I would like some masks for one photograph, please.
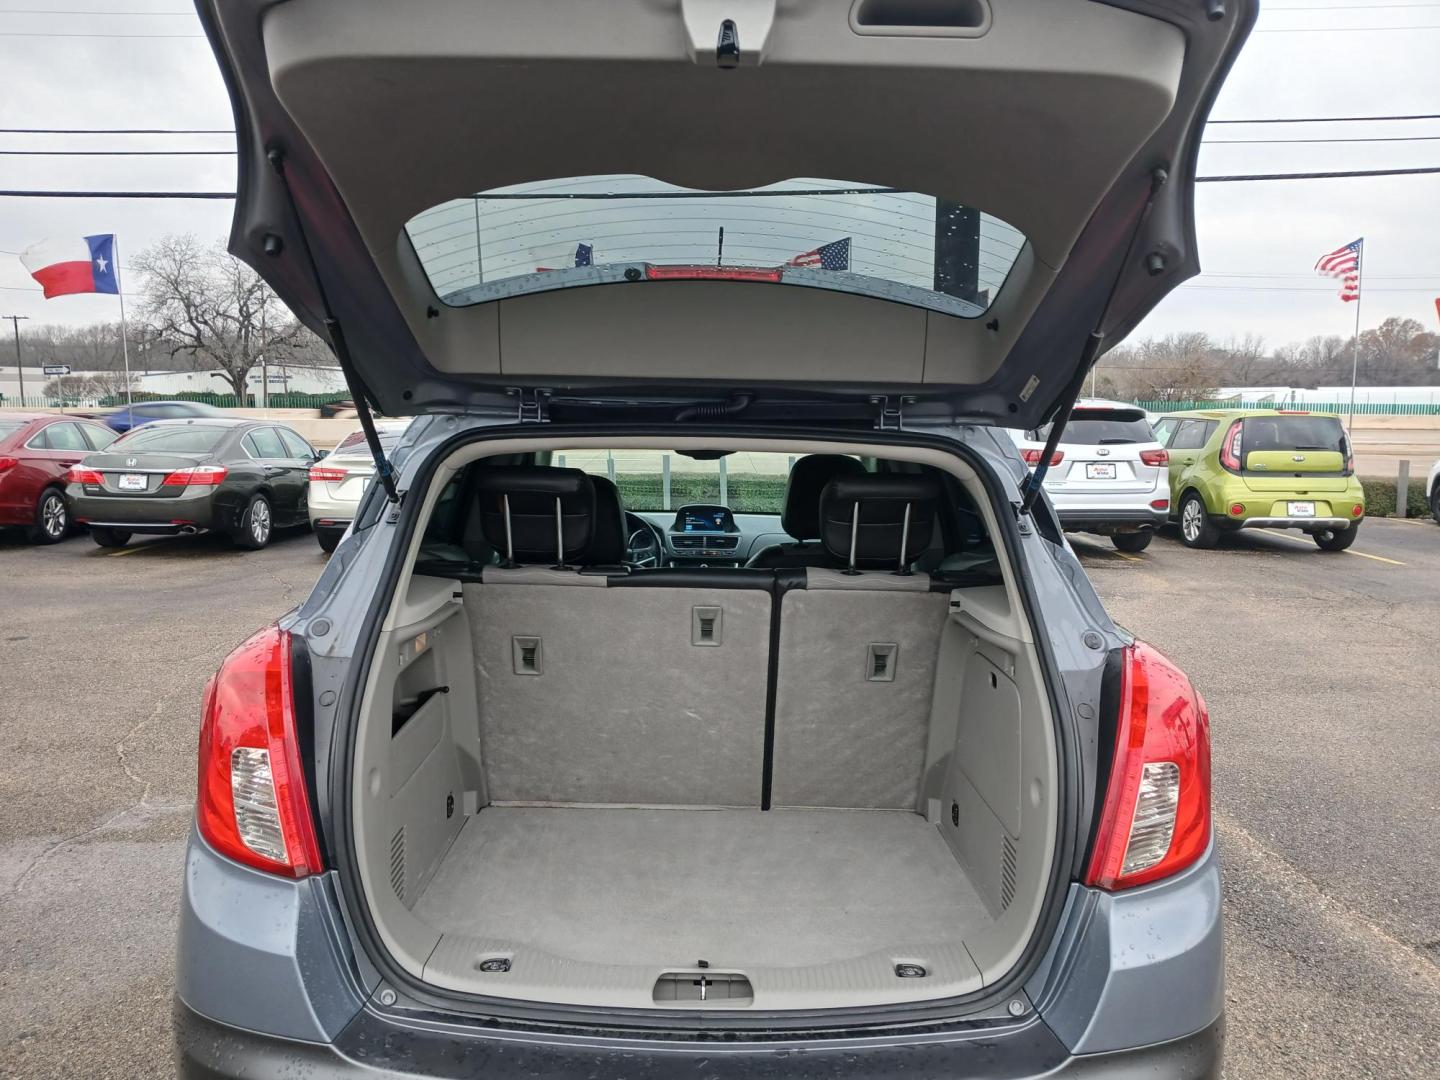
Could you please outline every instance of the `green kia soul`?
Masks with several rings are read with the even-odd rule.
[[[1216,544],[1222,531],[1246,528],[1298,528],[1311,535],[1322,550],[1337,551],[1352,546],[1365,512],[1363,487],[1355,474],[1350,443],[1337,415],[1281,410],[1215,410],[1164,415],[1154,426],[1156,437],[1168,451],[1172,515],[1178,521],[1183,542],[1189,547],[1210,548]]]

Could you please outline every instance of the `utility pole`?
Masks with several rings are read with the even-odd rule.
[[[0,318],[11,319],[14,330],[15,351],[16,355],[17,373],[19,384],[20,404],[23,409],[25,403],[25,396],[23,380],[23,364],[18,326],[18,320],[28,320],[29,316],[17,315],[5,315]]]

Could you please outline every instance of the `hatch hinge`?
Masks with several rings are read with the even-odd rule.
[[[912,396],[901,396],[893,398],[887,395],[871,396],[870,402],[877,407],[874,429],[882,431],[901,431],[904,424],[904,407],[914,404],[916,399]]]
[[[285,172],[283,150],[272,146],[267,152],[267,157],[283,188],[315,286],[321,309],[322,321],[351,398],[355,403],[357,416],[375,464],[376,476],[391,504],[399,505],[400,495],[396,486],[394,469],[380,441],[371,409],[369,392],[354,365],[341,324],[332,311],[307,235]],[[275,253],[283,251],[283,245],[275,244]],[[272,249],[267,244],[267,253]]]
[[[537,389],[518,387],[509,387],[505,392],[517,400],[517,422],[522,423],[549,423],[549,400],[553,391],[546,389]]]

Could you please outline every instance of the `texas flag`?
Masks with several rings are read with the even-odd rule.
[[[77,239],[51,239],[39,241],[21,252],[19,260],[41,286],[47,299],[69,294],[86,293],[104,293],[117,294],[119,290],[114,259],[114,234],[99,234]]]

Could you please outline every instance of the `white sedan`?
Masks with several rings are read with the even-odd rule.
[[[358,503],[375,471],[373,458],[362,429],[358,428],[340,442],[330,454],[314,463],[309,470],[308,508],[310,520],[319,545],[326,552],[332,552],[343,537],[353,518]],[[382,446],[387,454],[400,440],[410,421],[377,421],[376,426]]]

